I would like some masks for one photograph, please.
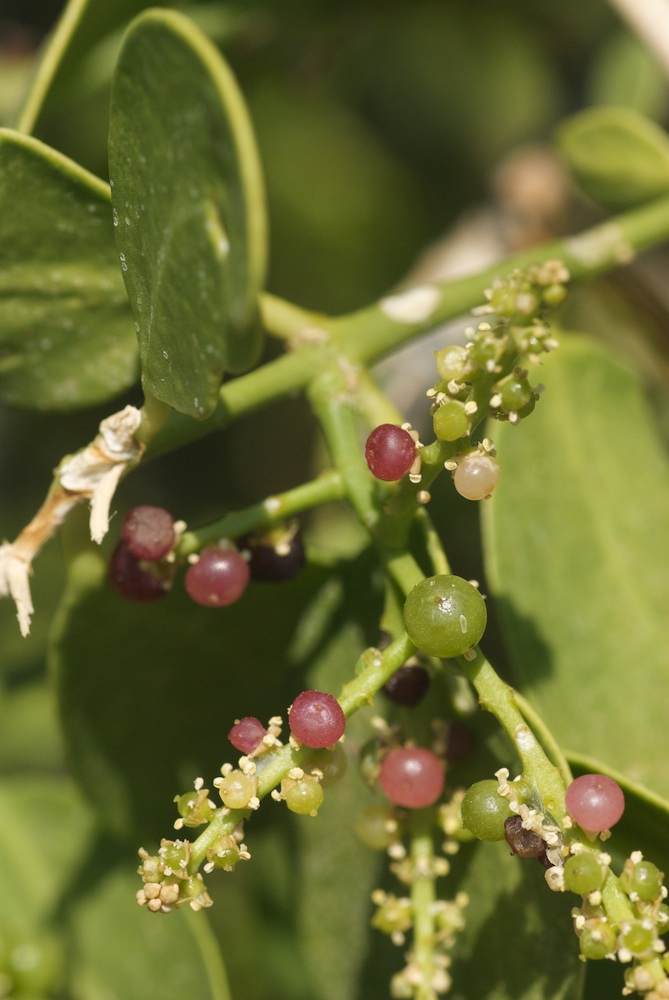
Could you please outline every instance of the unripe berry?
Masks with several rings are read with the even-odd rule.
[[[498,782],[493,779],[484,779],[472,785],[466,792],[461,804],[462,825],[480,840],[493,842],[503,840],[505,836],[505,821],[513,815],[508,798],[500,795]]]
[[[478,643],[486,627],[487,613],[484,600],[478,590],[462,578],[451,575],[439,575],[422,580],[409,594],[404,605],[404,620],[408,635],[418,648],[429,655],[447,658],[460,656]]]
[[[463,457],[459,462],[453,474],[454,485],[458,493],[466,499],[475,500],[489,499],[498,482],[500,474],[499,465],[492,456],[474,451]]]

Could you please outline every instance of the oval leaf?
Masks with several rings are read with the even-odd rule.
[[[77,896],[71,922],[72,980],[69,991],[74,1000],[98,1000],[103,997],[117,997],[126,1000],[182,1000],[185,996],[202,1000],[231,1000],[218,948],[204,914],[181,910],[167,916],[151,914],[137,905],[135,898],[138,879],[125,857],[122,863],[92,881],[89,872],[85,890]],[[105,843],[99,847],[99,855],[109,854],[109,846]]]
[[[666,194],[669,190],[669,137],[662,129],[635,111],[619,107],[596,107],[577,114],[562,124],[557,133],[558,145],[576,181],[584,192],[598,204],[613,210],[628,208]]]
[[[126,34],[112,89],[109,156],[117,247],[138,333],[144,390],[184,413],[203,418],[213,412],[223,371],[242,372],[256,360],[261,342],[256,303],[265,270],[265,214],[260,170],[252,129],[237,85],[217,50],[188,19],[174,12],[152,11],[137,17]]]
[[[490,583],[515,681],[526,690],[562,745],[604,759],[625,774],[665,795],[669,792],[669,736],[664,699],[657,694],[665,689],[669,649],[666,625],[666,595],[669,585],[669,461],[640,378],[599,344],[584,338],[568,337],[540,371],[546,390],[531,417],[516,427],[503,423],[494,432],[502,473],[499,488],[484,509],[485,544]],[[654,744],[649,754],[649,733]]]
[[[41,410],[67,410],[103,402],[130,387],[137,378],[137,351],[127,298],[118,270],[112,234],[109,189],[103,182],[45,144],[7,129],[0,129],[0,360],[0,401]]]

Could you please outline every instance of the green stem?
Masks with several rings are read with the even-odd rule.
[[[574,281],[590,278],[631,260],[635,254],[669,238],[669,197],[665,197],[626,213],[574,236],[502,259],[492,267],[463,279],[429,285],[434,290],[436,305],[428,314],[413,322],[399,322],[388,313],[387,299],[359,311],[335,319],[308,312],[272,296],[261,295],[261,311],[268,329],[284,338],[305,339],[304,346],[247,374],[224,383],[220,391],[219,404],[214,414],[206,420],[199,421],[174,413],[148,449],[147,458],[173,450],[228,425],[241,417],[291,393],[303,389],[326,361],[323,351],[327,340],[353,363],[371,364],[405,343],[447,321],[462,315],[483,302],[485,292],[495,277],[534,262],[558,257],[566,263]]]
[[[434,905],[436,898],[435,878],[433,872],[434,850],[433,840],[434,816],[431,810],[413,810],[410,815],[410,850],[413,867],[413,875],[411,885],[411,898],[413,917],[413,962],[421,973],[421,983],[416,992],[416,1000],[435,1000],[435,992],[431,985],[434,974],[435,927],[434,922]]]
[[[601,890],[602,903],[607,916],[616,931],[623,922],[635,920],[635,916],[628,897],[622,889],[618,877],[608,868]]]
[[[181,558],[201,550],[204,546],[226,539],[234,539],[250,532],[269,527],[304,511],[342,498],[344,494],[342,478],[338,472],[330,470],[315,479],[282,493],[273,495],[258,503],[238,511],[231,512],[200,528],[183,533],[179,543],[178,552]]]
[[[511,740],[520,758],[525,776],[536,783],[546,809],[557,822],[561,822],[566,813],[564,801],[565,781],[560,771],[549,759],[519,710],[514,691],[499,676],[478,648],[473,659],[469,660],[463,656],[458,658],[458,664],[476,689],[481,706],[495,716]]]
[[[345,684],[338,699],[347,718],[363,706],[372,704],[376,694],[388,680],[415,652],[415,646],[405,634],[381,652],[373,649],[364,651],[356,666],[356,675],[354,679]]]
[[[347,497],[362,524],[372,532],[379,521],[379,506],[376,496],[375,485],[363,456],[353,405],[356,373],[346,370],[344,360],[332,354],[329,366],[314,379],[309,387],[310,402],[325,434],[335,467],[339,470],[343,480]]]
[[[631,261],[637,253],[669,238],[669,197],[665,196],[642,207],[629,211],[576,235],[506,257],[482,272],[458,280],[422,286],[433,291],[434,308],[427,310],[428,296],[423,297],[424,314],[415,320],[399,321],[393,318],[393,310],[387,298],[367,308],[332,321],[333,338],[341,350],[353,361],[364,364],[373,363],[409,340],[469,311],[483,301],[484,293],[496,277],[541,261],[559,259],[565,263],[574,281],[584,280]],[[407,314],[411,301],[407,296]]]

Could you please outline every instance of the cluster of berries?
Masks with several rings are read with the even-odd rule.
[[[208,547],[195,556],[189,557],[184,582],[187,593],[195,603],[208,607],[221,607],[231,605],[240,599],[251,580],[266,582],[279,582],[291,579],[305,567],[305,554],[302,536],[296,521],[265,532],[246,535],[235,546],[228,542]],[[122,524],[120,539],[111,557],[108,576],[111,583],[121,596],[132,601],[151,602],[167,595],[172,587],[177,567],[177,553],[179,540],[185,528],[184,522],[176,522],[168,511],[158,506],[138,505],[127,511]]]

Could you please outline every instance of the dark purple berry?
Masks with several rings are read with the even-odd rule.
[[[290,580],[303,570],[306,562],[303,538],[297,521],[266,532],[250,534],[239,540],[239,547],[249,552],[249,567],[252,580],[262,582],[281,582]]]
[[[128,600],[139,602],[150,602],[166,596],[171,586],[171,568],[161,564],[141,561],[131,554],[125,541],[121,539],[117,544],[112,554],[108,571],[108,579],[120,595]]]
[[[383,687],[383,692],[396,704],[406,707],[412,707],[416,705],[425,697],[430,685],[430,677],[428,672],[424,667],[417,665],[404,665],[397,670]]]

